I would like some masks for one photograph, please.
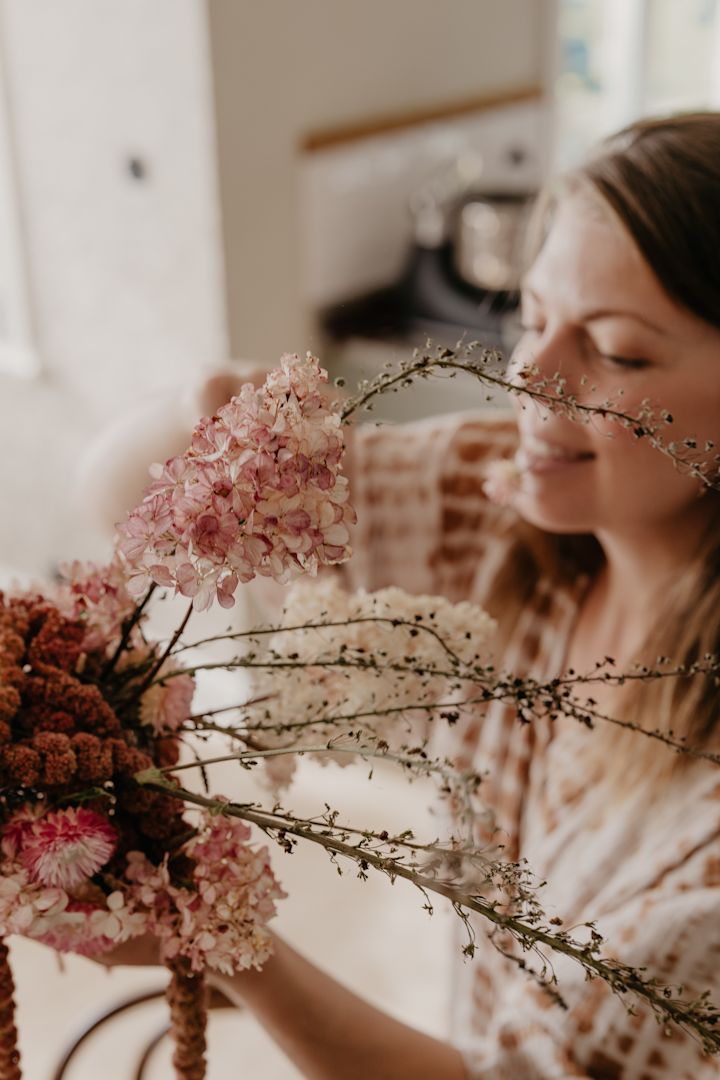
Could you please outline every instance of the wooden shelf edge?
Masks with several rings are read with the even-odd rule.
[[[371,118],[367,120],[323,129],[308,133],[300,139],[299,149],[304,153],[312,153],[363,140],[444,120],[451,120],[455,118],[528,101],[538,100],[543,97],[545,90],[541,84],[532,84],[431,107]]]

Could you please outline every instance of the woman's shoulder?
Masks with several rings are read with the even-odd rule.
[[[354,429],[356,435],[370,442],[413,439],[421,439],[458,436],[490,440],[497,438],[501,440],[517,439],[517,427],[513,412],[509,408],[496,406],[433,415],[418,419],[399,423],[362,423]]]
[[[351,432],[351,465],[375,486],[387,483],[391,486],[413,484],[445,494],[484,498],[483,488],[484,478],[483,466],[491,460],[512,455],[517,445],[517,428],[512,412],[497,407],[442,415],[399,424],[362,425]]]
[[[437,416],[398,425],[363,425],[351,430],[349,479],[351,493],[358,515],[358,526],[353,540],[357,551],[356,568],[362,567],[365,587],[376,587],[393,582],[413,591],[446,591],[453,598],[464,598],[479,552],[480,532],[495,531],[489,519],[499,507],[491,507],[484,493],[483,462],[511,453],[517,429],[510,413],[499,408]]]
[[[398,424],[364,424],[352,431],[352,456],[359,458],[365,470],[371,469],[376,477],[416,471],[437,482],[456,471],[472,471],[477,479],[483,462],[512,454],[517,444],[517,427],[512,413],[508,409],[489,408],[434,416]]]

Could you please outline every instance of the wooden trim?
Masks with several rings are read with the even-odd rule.
[[[359,122],[310,132],[300,140],[301,152],[311,153],[377,136],[400,131],[444,120],[451,120],[462,116],[523,102],[541,99],[545,91],[541,84],[532,84],[482,96],[402,113],[390,114]]]

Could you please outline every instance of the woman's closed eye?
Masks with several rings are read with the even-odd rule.
[[[625,357],[611,354],[598,353],[601,360],[614,367],[629,370],[642,370],[651,366],[651,362],[644,358]]]
[[[628,350],[629,355],[604,349],[588,333],[584,338],[584,347],[588,361],[598,361],[604,366],[615,370],[636,371],[643,370],[653,365],[647,357],[640,355],[632,355],[633,351]]]

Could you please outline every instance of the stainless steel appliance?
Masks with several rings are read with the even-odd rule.
[[[383,339],[417,345],[429,338],[445,344],[463,337],[477,339],[492,348],[510,351],[517,336],[517,313],[524,244],[533,197],[532,192],[482,190],[480,168],[470,177],[455,165],[415,192],[409,201],[413,224],[413,240],[400,278],[393,284],[326,310],[323,315],[323,326],[336,341],[358,336],[373,339]]]

